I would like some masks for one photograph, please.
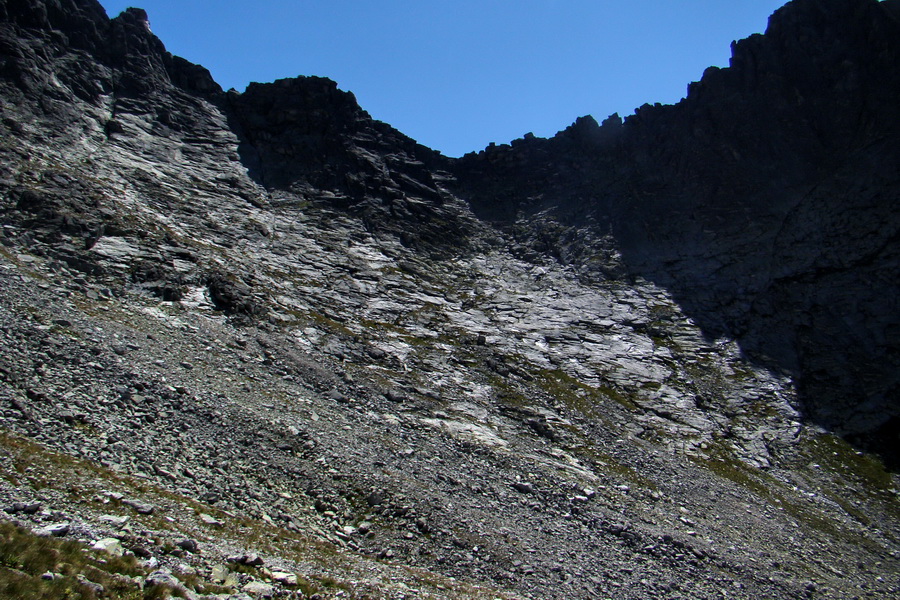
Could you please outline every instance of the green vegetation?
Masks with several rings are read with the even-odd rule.
[[[858,482],[864,486],[870,491],[886,491],[894,488],[892,476],[885,468],[883,463],[875,456],[856,451],[848,442],[837,436],[830,434],[824,434],[808,440],[804,445],[804,450],[811,458],[825,467],[839,474],[848,480]]]
[[[895,479],[878,457],[858,451],[843,439],[832,434],[824,434],[802,440],[801,451],[805,459],[811,460],[810,466],[832,474],[841,491],[821,490],[823,494],[836,503],[846,512],[862,523],[869,524],[871,519],[850,499],[869,505],[871,509],[877,506],[895,519],[900,518],[900,502],[895,494]]]
[[[722,478],[727,479],[751,491],[761,498],[767,500],[772,506],[784,511],[799,522],[832,538],[859,545],[873,547],[873,542],[846,529],[837,522],[818,511],[814,508],[792,498],[788,499],[789,492],[781,487],[781,483],[769,474],[747,465],[738,459],[720,443],[712,443],[705,448],[706,458],[693,458],[694,461]]]
[[[605,399],[611,399],[631,412],[638,412],[639,408],[626,394],[608,385],[601,385],[595,388],[580,381],[562,370],[535,370],[536,380],[542,389],[558,400],[563,402],[571,409],[590,419],[603,419],[602,408]]]
[[[6,522],[0,522],[0,597],[16,600],[92,600],[104,597],[119,598],[123,600],[151,600],[154,596],[144,596],[132,577],[147,574],[138,565],[134,557],[118,557],[86,551],[84,546],[75,542],[39,537],[26,530]],[[52,573],[52,579],[45,579],[41,577],[47,573]],[[102,586],[102,592],[95,586]]]
[[[366,561],[381,565],[386,582],[395,581],[399,569],[406,584],[420,586],[425,597],[429,597],[426,588],[439,589],[451,598],[467,599],[507,597],[499,593],[452,580],[431,572],[383,563],[345,551],[331,543],[246,516],[238,516],[158,487],[151,483],[115,473],[90,461],[55,452],[25,438],[0,429],[0,452],[7,455],[13,467],[0,474],[18,487],[44,488],[68,495],[72,502],[93,505],[107,513],[131,515],[134,523],[155,531],[183,535],[184,527],[200,528],[260,553],[281,557],[304,566],[304,574],[298,573],[298,588],[308,596],[315,593],[328,595],[339,590],[352,591],[361,568],[368,569]],[[178,590],[157,587],[142,591],[131,578],[149,574],[132,558],[118,558],[92,552],[80,544],[53,538],[42,538],[7,523],[0,522],[0,598],[14,600],[101,600],[105,598],[124,600],[161,600],[178,595]],[[137,515],[117,499],[102,500],[98,498],[100,490],[114,491],[152,504],[159,509],[151,515]],[[177,576],[188,587],[202,593],[231,593],[231,589],[202,582],[197,576]],[[199,523],[198,513],[210,514],[224,525],[215,528]],[[242,570],[258,578],[265,578],[263,570],[233,565],[231,570]],[[352,505],[362,505],[358,492],[348,498]],[[60,576],[51,580],[40,577],[49,571]],[[102,595],[90,583],[102,585],[105,591]],[[370,598],[385,597],[372,588]]]
[[[745,464],[738,459],[721,443],[709,443],[704,450],[706,456],[706,460],[694,458],[695,462],[707,468],[717,475],[740,485],[752,491],[763,498],[773,500],[772,487],[778,483],[774,480],[768,481],[765,474]]]

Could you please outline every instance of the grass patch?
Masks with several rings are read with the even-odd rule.
[[[738,459],[720,444],[710,443],[705,450],[706,459],[692,458],[697,463],[723,478],[731,481],[748,489],[764,499],[775,500],[770,486],[775,485],[774,479],[770,482],[763,482],[764,474],[759,473]]]
[[[341,337],[352,337],[356,334],[347,327],[332,318],[317,312],[311,311],[303,315],[312,323],[328,330]],[[302,313],[298,313],[299,317]]]
[[[894,489],[894,480],[883,464],[876,456],[858,452],[847,442],[838,436],[831,434],[823,434],[808,440],[803,444],[803,451],[819,464],[839,474],[847,480],[859,482],[870,491],[887,491]]]
[[[877,551],[882,549],[866,538],[847,530],[837,522],[813,508],[788,498],[780,488],[780,483],[772,476],[749,466],[739,460],[720,444],[713,443],[708,445],[705,458],[691,457],[693,461],[721,477],[742,486],[768,502],[774,507],[782,510],[805,526],[818,531],[829,538],[843,541],[847,543],[863,546]]]
[[[871,517],[851,502],[848,492],[873,510],[877,505],[891,518],[895,520],[900,519],[900,503],[895,494],[896,484],[893,476],[877,456],[859,452],[843,439],[833,434],[824,434],[804,439],[801,443],[801,453],[806,459],[832,475],[838,485],[849,490],[821,490],[823,494],[836,503],[846,512],[862,523],[871,524]]]
[[[613,400],[631,412],[640,412],[638,406],[622,392],[612,387],[605,385],[594,387],[587,385],[564,371],[558,369],[554,370],[543,369],[534,371],[538,385],[551,396],[563,402],[571,409],[590,419],[603,419],[602,408],[605,399]]]
[[[613,400],[631,412],[642,412],[638,405],[626,395],[620,391],[612,387],[605,385],[601,385],[596,389],[606,397]]]
[[[0,522],[0,597],[16,600],[93,600],[104,597],[143,600],[144,596],[140,588],[131,578],[146,575],[146,571],[140,567],[134,557],[118,557],[86,551],[84,546],[75,542],[41,537],[7,522]],[[44,573],[54,573],[53,579],[42,579]],[[102,592],[90,584],[102,586]]]

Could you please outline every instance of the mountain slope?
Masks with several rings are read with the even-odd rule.
[[[679,129],[649,146],[653,111],[678,124],[693,103],[641,112],[651,123],[581,120],[552,140],[530,140],[453,162],[367,116],[350,94],[317,77],[252,86],[243,94],[222,92],[205,70],[168,54],[137,8],[109,21],[93,0],[0,2],[0,210],[4,216],[0,252],[0,417],[0,506],[11,520],[88,542],[111,537],[142,560],[142,586],[157,567],[177,574],[192,588],[184,594],[280,592],[325,597],[721,598],[894,595],[900,549],[896,479],[878,462],[804,418],[804,392],[789,372],[770,369],[741,352],[754,336],[733,326],[726,297],[741,271],[725,264],[705,296],[692,291],[715,261],[749,242],[722,234],[749,229],[743,221],[700,239],[678,237],[680,205],[706,176],[668,167],[649,180],[641,147],[678,157]],[[822,27],[793,2],[769,26],[798,20]],[[889,242],[873,255],[873,269],[891,268]],[[868,197],[889,196],[894,181],[887,176]],[[845,3],[871,16],[872,2]],[[715,222],[698,198],[697,218]],[[867,252],[848,240],[845,257]],[[646,226],[646,210],[666,219]]]

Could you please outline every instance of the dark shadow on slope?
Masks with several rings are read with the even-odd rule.
[[[896,464],[900,441],[894,433],[900,402],[900,220],[895,208],[900,194],[900,23],[895,17],[900,2],[865,0],[796,0],[773,15],[765,36],[754,36],[735,45],[730,69],[709,69],[678,106],[644,106],[617,131],[611,124],[605,136],[573,136],[585,123],[547,140],[525,140],[461,158],[456,167],[461,192],[471,199],[475,213],[513,229],[551,222],[559,224],[555,255],[591,274],[610,276],[591,267],[601,239],[620,252],[624,270],[668,288],[685,311],[710,337],[734,336],[752,361],[792,376],[798,384],[807,419],[837,433]]]

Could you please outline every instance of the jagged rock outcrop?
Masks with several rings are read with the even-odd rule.
[[[333,206],[361,214],[369,231],[389,232],[401,238],[404,243],[424,251],[440,253],[450,247],[465,245],[473,226],[460,220],[458,207],[452,206],[452,197],[441,188],[446,162],[438,153],[418,144],[386,124],[374,120],[359,107],[352,93],[339,90],[333,81],[318,76],[279,80],[271,84],[251,84],[244,93],[229,96],[229,108],[242,139],[239,150],[251,176],[269,190],[288,190],[301,199],[324,199]]]
[[[845,431],[871,431],[889,404],[896,347],[893,326],[895,161],[895,2],[794,2],[773,17],[768,35],[738,44],[732,69],[708,73],[676,107],[648,107],[626,120],[582,118],[550,140],[530,138],[454,162],[370,117],[329,79],[301,77],[224,93],[204,69],[168,54],[137,8],[109,20],[94,0],[6,0],[0,8],[0,516],[38,532],[137,556],[140,578],[118,581],[137,590],[169,587],[184,595],[240,594],[368,598],[801,598],[894,597],[898,594],[900,493],[895,473],[819,426],[850,415],[865,418]],[[863,380],[870,408],[810,394],[827,383],[819,368],[843,386]],[[70,577],[87,586],[91,573],[39,572],[33,579]],[[858,115],[820,134],[829,111]],[[791,41],[799,35],[812,52],[804,63]],[[864,66],[832,69],[847,54]],[[819,89],[822,81],[839,83],[852,74],[832,95]]]
[[[795,0],[772,15],[767,32],[735,43],[729,68],[707,70],[701,81],[690,85],[686,99],[674,106],[644,106],[621,124],[615,116],[599,128],[587,117],[549,140],[523,140],[464,157],[454,168],[477,213],[508,223],[523,220],[520,236],[539,249],[550,247],[566,261],[602,276],[637,273],[671,289],[680,304],[711,335],[737,335],[744,349],[757,360],[798,378],[805,416],[896,458],[900,409],[897,284],[900,223],[895,210],[900,191],[900,112],[899,3],[849,0],[821,2]],[[613,271],[591,251],[603,239],[620,252],[624,268]]]

